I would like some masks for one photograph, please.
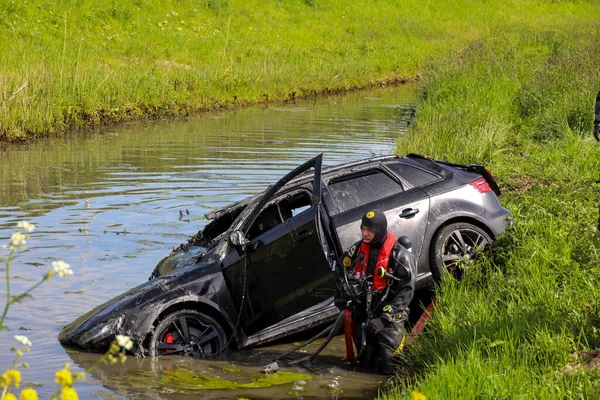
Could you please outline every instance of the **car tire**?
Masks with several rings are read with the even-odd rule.
[[[203,313],[193,310],[179,310],[168,315],[159,322],[152,335],[149,346],[149,352],[151,356],[171,355],[188,356],[206,358],[225,353],[227,345],[227,336],[219,323],[213,318]]]
[[[439,282],[445,274],[451,273],[456,279],[461,280],[465,268],[484,247],[492,242],[491,236],[483,229],[475,225],[463,222],[449,224],[437,232],[432,241],[432,245],[430,249],[430,258],[431,272],[435,282]]]

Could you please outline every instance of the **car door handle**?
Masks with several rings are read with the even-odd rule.
[[[417,214],[419,211],[419,209],[415,209],[409,208],[408,209],[402,210],[401,214],[399,214],[399,217],[402,218],[410,218]]]
[[[315,231],[308,231],[304,232],[299,235],[294,235],[294,239],[296,242],[301,244],[305,242],[314,232]]]

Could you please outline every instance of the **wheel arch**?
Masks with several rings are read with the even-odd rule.
[[[482,221],[478,219],[471,216],[464,215],[462,216],[456,216],[446,220],[437,227],[431,236],[429,243],[429,249],[430,251],[433,240],[443,228],[454,223],[469,223],[474,225],[482,229],[494,240],[495,236],[494,232]]]
[[[432,247],[435,239],[439,232],[447,226],[456,223],[470,223],[482,229],[494,240],[496,236],[490,228],[482,221],[470,215],[456,215],[444,221],[435,228],[432,232],[427,234],[427,239],[422,246],[424,246],[419,259],[419,270],[425,270],[431,273],[432,251]]]
[[[234,332],[234,327],[229,319],[224,316],[222,312],[220,312],[216,306],[203,301],[193,300],[185,300],[170,305],[161,311],[152,323],[152,329],[147,334],[144,340],[144,348],[148,349],[149,347],[153,332],[157,325],[165,318],[169,315],[177,311],[184,310],[193,310],[204,313],[220,324],[227,336],[233,335],[236,342],[238,334]]]
[[[491,240],[495,240],[496,236],[490,228],[483,221],[472,216],[464,215],[459,215],[443,221],[440,225],[439,224],[428,239],[427,248],[427,256],[426,258],[433,281],[435,281],[433,266],[435,266],[435,240],[440,232],[447,226],[457,223],[467,223],[475,226],[481,229],[490,236]]]

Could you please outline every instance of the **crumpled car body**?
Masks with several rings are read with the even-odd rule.
[[[230,348],[246,348],[260,345],[331,321],[340,313],[333,301],[337,288],[334,278],[341,265],[340,259],[345,249],[360,239],[360,220],[367,211],[374,208],[383,209],[388,220],[388,229],[396,235],[410,237],[418,261],[417,287],[428,286],[448,273],[460,276],[464,264],[505,230],[512,214],[499,203],[500,192],[491,174],[483,166],[457,164],[429,159],[418,155],[377,157],[322,169],[322,154],[293,170],[262,193],[206,214],[211,223],[157,264],[148,281],[101,305],[65,327],[58,339],[64,346],[103,353],[117,333],[133,338],[135,352],[140,355],[183,354],[204,357],[220,354]]]

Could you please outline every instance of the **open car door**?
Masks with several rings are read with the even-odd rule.
[[[229,239],[232,246],[238,250],[230,257],[239,257],[224,272],[235,305],[244,303],[240,324],[247,338],[245,345],[260,344],[305,329],[333,316],[338,312],[332,304],[332,298],[335,293],[335,285],[332,279],[331,266],[326,255],[329,251],[321,224],[321,176],[322,154],[290,172],[276,184],[267,190],[255,206],[249,206],[233,224]],[[312,184],[289,188],[284,185],[301,174],[306,172],[313,168]]]

